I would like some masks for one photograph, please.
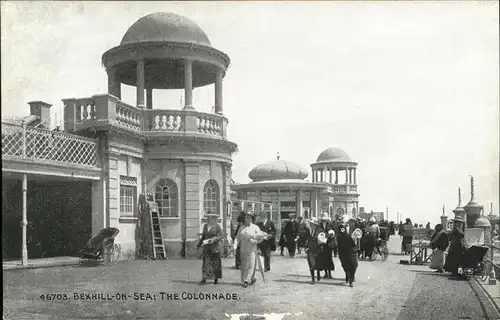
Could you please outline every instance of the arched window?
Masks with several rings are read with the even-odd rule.
[[[353,208],[352,211],[352,217],[356,217],[356,208]]]
[[[173,180],[169,179],[161,179],[156,183],[155,196],[155,201],[158,206],[160,216],[171,217],[179,217],[178,206],[178,189],[176,184]]]
[[[212,180],[207,181],[204,187],[204,212],[205,214],[209,212],[217,214],[220,214],[219,205],[220,205],[219,188],[219,187],[216,181],[212,179]]]

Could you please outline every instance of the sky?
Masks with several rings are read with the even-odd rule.
[[[229,55],[231,63],[223,83],[224,114],[229,118],[228,138],[238,144],[239,152],[233,156],[233,179],[240,183],[249,182],[248,173],[256,165],[275,160],[277,151],[283,160],[295,162],[311,172],[310,165],[325,148],[341,147],[358,163],[357,178],[361,207],[375,211],[389,211],[389,219],[396,220],[397,213],[420,223],[438,223],[444,204],[446,215],[450,217],[458,203],[457,188],[462,187],[463,206],[470,200],[470,176],[474,176],[476,199],[489,214],[491,201],[495,214],[499,211],[499,6],[497,1],[425,2],[147,2],[15,2],[1,1],[2,117],[28,115],[28,101],[41,100],[53,104],[53,126],[56,118],[61,119],[62,99],[87,97],[107,92],[107,75],[101,64],[101,56],[107,50],[118,45],[126,31],[137,19],[154,12],[171,12],[185,16],[197,23],[207,34],[213,46]],[[181,109],[182,90],[155,90],[154,109]],[[212,85],[194,90],[194,106],[201,111],[210,111],[214,103],[214,89]],[[135,106],[135,89],[122,85],[122,100]]]

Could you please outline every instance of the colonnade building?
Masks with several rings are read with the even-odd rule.
[[[322,212],[328,212],[332,218],[336,215],[342,215],[347,214],[349,218],[356,218],[359,211],[359,195],[356,180],[356,169],[357,165],[344,150],[337,148],[329,148],[320,153],[316,161],[311,165],[313,178],[312,182],[307,180],[308,171],[292,161],[278,159],[274,161],[258,165],[249,172],[249,178],[253,181],[243,184],[235,184],[231,186],[237,199],[257,202],[272,203],[279,214],[279,219],[288,219],[290,214],[300,215],[306,218],[318,217]]]

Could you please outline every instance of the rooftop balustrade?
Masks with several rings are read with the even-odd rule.
[[[47,129],[28,127],[24,124],[18,124],[2,122],[1,126],[2,134],[2,160],[19,160],[44,161],[55,163],[71,164],[89,167],[96,167],[99,165],[97,155],[97,140],[61,132],[53,131]]]
[[[96,95],[88,98],[70,99],[64,99],[66,128],[70,131],[78,131],[90,128],[95,128],[113,126],[134,132],[139,132],[147,135],[151,137],[170,136],[189,135],[197,135],[208,136],[214,138],[226,139],[226,135],[227,119],[221,115],[190,110],[144,109],[131,106],[111,95],[107,94],[103,95]]]

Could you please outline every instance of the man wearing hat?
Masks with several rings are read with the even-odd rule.
[[[299,224],[295,219],[294,221],[295,214],[289,214],[289,216],[290,220],[286,222],[284,226],[282,231],[284,239],[285,244],[287,248],[290,258],[293,258],[295,254],[296,246],[296,242],[295,240],[298,235]]]
[[[276,233],[276,229],[274,223],[269,218],[269,213],[263,212],[261,215],[261,221],[257,224],[261,231],[267,233],[268,238],[260,243],[258,247],[261,251],[264,258],[264,267],[266,272],[271,270],[270,269],[271,251],[276,251],[276,239],[275,241]]]
[[[465,252],[466,248],[464,229],[465,223],[464,219],[459,216],[452,219],[453,223],[453,227],[450,238],[450,244],[444,267],[444,270],[452,273],[452,277],[459,277],[458,269],[462,261],[463,256]]]

